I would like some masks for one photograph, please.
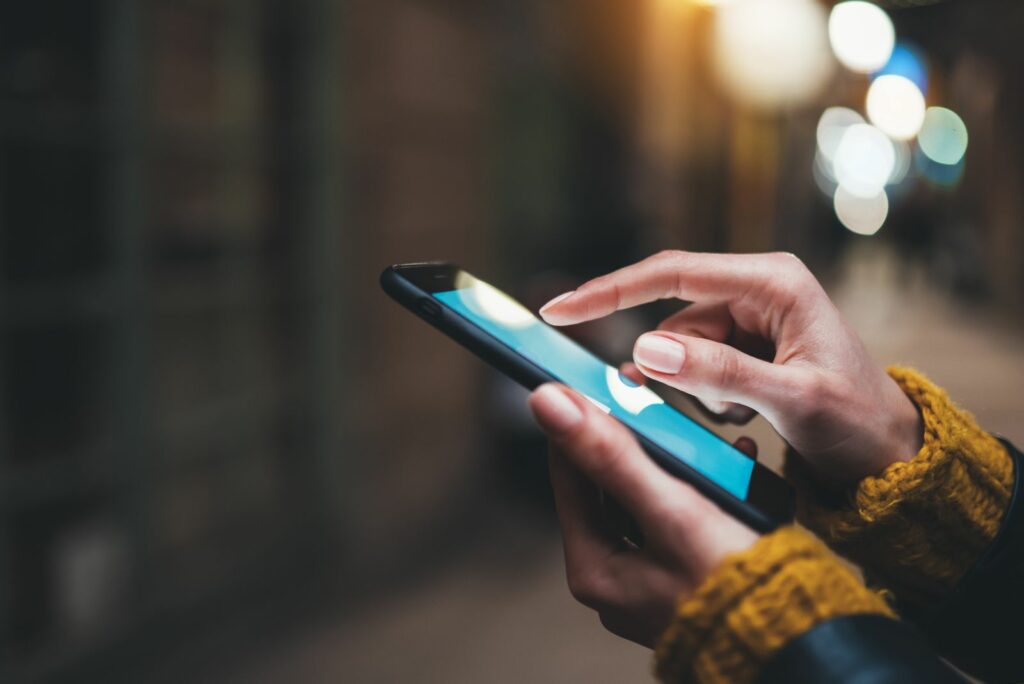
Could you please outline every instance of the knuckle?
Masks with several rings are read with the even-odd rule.
[[[657,264],[669,271],[675,272],[680,270],[684,267],[689,255],[688,253],[680,250],[670,250],[664,250],[655,255],[653,259]]]
[[[596,473],[609,473],[618,469],[621,464],[621,456],[616,441],[607,431],[601,430],[596,432],[590,438],[590,442],[587,446],[587,451],[592,461],[592,467]]]
[[[802,260],[794,254],[786,252],[780,252],[772,255],[774,261],[773,268],[777,273],[775,281],[779,290],[785,293],[796,295],[804,293],[817,282],[810,270]]]
[[[790,252],[777,252],[770,255],[776,269],[794,274],[809,273],[809,270],[804,262],[796,255]]]
[[[679,250],[671,249],[666,249],[660,251],[654,255],[653,259],[657,261],[673,263],[679,260],[685,253]]]
[[[808,401],[819,404],[825,403],[832,395],[834,391],[834,382],[830,376],[822,373],[815,373],[806,388]]]
[[[592,571],[587,572],[575,571],[570,571],[567,576],[567,582],[570,593],[576,601],[588,607],[595,609],[606,604],[606,596],[605,583],[602,578]]]
[[[799,383],[795,389],[796,403],[804,420],[813,422],[827,414],[837,392],[836,381],[825,373],[811,373]]]
[[[680,276],[686,269],[687,263],[691,256],[688,252],[670,249],[660,251],[649,259],[653,271],[658,271],[668,287],[667,292],[678,296],[680,289]]]
[[[717,384],[717,388],[730,388],[734,387],[741,382],[742,369],[735,354],[729,352],[722,346],[716,345],[711,348],[710,358],[714,371],[714,377]]]
[[[803,261],[794,253],[786,251],[779,251],[771,254],[770,256],[775,260],[781,264],[790,266],[791,267],[803,267]]]
[[[623,619],[618,615],[608,611],[600,611],[599,618],[601,624],[608,632],[621,637],[627,633]]]

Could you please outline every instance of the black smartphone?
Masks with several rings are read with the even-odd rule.
[[[398,302],[530,390],[548,381],[562,382],[626,425],[638,438],[647,453],[665,470],[688,482],[730,514],[756,530],[766,532],[793,519],[795,498],[788,482],[674,408],[647,387],[632,382],[588,350],[544,322],[510,296],[450,263],[416,263],[390,266],[381,275],[381,287]]]

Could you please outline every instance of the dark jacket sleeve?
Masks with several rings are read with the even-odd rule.
[[[934,684],[963,684],[966,680],[940,660],[928,642],[910,625],[884,616],[868,614],[842,617],[820,624],[788,643],[768,663],[758,679],[759,684],[904,684],[914,682]]]
[[[1024,681],[1024,501],[1021,452],[1004,440],[1004,444],[1014,461],[1014,490],[1006,516],[993,544],[944,601],[927,612],[902,611],[905,623],[876,615],[848,616],[822,623],[789,642],[769,661],[758,681],[762,683],[786,682],[796,684],[884,684],[901,682],[959,682],[966,681],[939,658],[945,658],[970,675],[992,683]]]
[[[1014,461],[1014,487],[1010,505],[997,537],[988,551],[958,584],[950,596],[932,611],[918,614],[904,612],[905,618],[917,624],[941,654],[966,672],[987,682],[1024,682],[1024,553],[1024,478],[1022,472],[1024,455],[1006,440],[1001,440]]]

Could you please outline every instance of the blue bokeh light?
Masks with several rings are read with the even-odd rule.
[[[908,43],[902,41],[897,43],[888,62],[878,71],[873,74],[874,77],[885,75],[897,75],[902,76],[913,82],[923,94],[927,94],[928,77],[926,61],[919,49]]]

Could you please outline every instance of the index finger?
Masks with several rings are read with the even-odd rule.
[[[570,325],[602,317],[617,311],[660,299],[676,298],[689,301],[714,302],[728,301],[740,297],[754,286],[767,280],[771,270],[769,265],[775,255],[758,254],[750,255],[697,253],[677,251],[666,251],[588,282],[573,292],[555,299],[540,310],[541,316],[552,325]]]

